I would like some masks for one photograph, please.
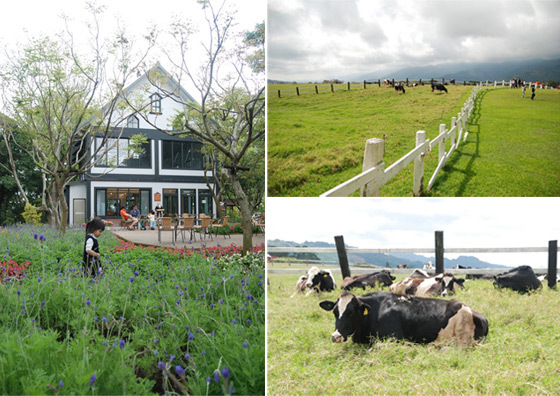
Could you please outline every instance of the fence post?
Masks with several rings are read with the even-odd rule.
[[[335,243],[342,275],[342,280],[346,277],[350,277],[351,275],[344,243],[343,236],[335,236]]]
[[[363,85],[364,85],[364,89],[366,89],[366,80],[364,80]]]
[[[281,98],[281,92],[282,91],[278,90],[278,97]]]
[[[335,93],[334,92],[334,87],[332,83],[331,84],[331,92]]]
[[[378,85],[380,88],[381,84],[380,79],[378,79]]]
[[[379,138],[374,138],[366,140],[366,141],[362,171],[363,172],[376,166],[380,172],[384,171],[383,157],[385,148],[384,147],[384,140]],[[379,196],[380,192],[379,188],[373,189],[368,183],[361,188],[361,197],[368,197]]]
[[[549,241],[548,256],[548,284],[549,288],[553,288],[556,286],[557,270],[557,255],[558,249],[557,244],[557,240]]]
[[[445,138],[440,141],[440,142],[438,146],[438,165],[442,160],[445,156],[445,148],[446,144],[445,144],[447,139]],[[445,132],[446,128],[446,124],[440,124],[439,131],[440,135]]]
[[[297,96],[301,95],[300,94],[299,89],[299,87],[296,87]]]
[[[350,92],[350,82],[348,82],[348,89]]]
[[[444,254],[443,235],[443,231],[435,231],[435,252],[436,270],[436,274],[439,274],[444,272]]]
[[[315,85],[315,90],[317,95],[319,92],[318,91],[318,87],[319,86]]]
[[[421,153],[414,161],[414,169],[413,192],[413,196],[420,196],[423,190],[424,165],[424,153]],[[416,147],[424,143],[426,139],[426,131],[418,131],[416,134]]]
[[[454,133],[451,134],[451,146],[452,148],[455,144],[457,132],[457,130],[455,130]],[[450,127],[452,130],[455,126],[456,128],[456,117],[452,117],[451,121],[451,125]]]

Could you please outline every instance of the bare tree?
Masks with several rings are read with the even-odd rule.
[[[27,146],[20,146],[28,155],[42,175],[43,187],[42,210],[46,211],[49,222],[65,232],[68,219],[68,205],[63,191],[70,181],[91,170],[112,147],[121,135],[124,115],[120,110],[122,90],[129,78],[134,75],[155,43],[155,33],[146,35],[147,44],[135,64],[130,61],[134,52],[131,42],[121,30],[113,42],[105,41],[100,38],[99,18],[103,9],[87,4],[93,20],[89,26],[91,49],[84,57],[78,53],[73,34],[68,28],[59,40],[48,38],[33,40],[20,52],[12,55],[0,74],[5,111],[18,127],[18,133],[25,134],[25,140],[31,143]],[[3,140],[8,147],[23,140],[14,135],[14,128],[1,128]],[[12,161],[12,171],[15,177],[18,173]],[[107,64],[114,66],[111,71]],[[25,195],[24,188],[19,189]]]

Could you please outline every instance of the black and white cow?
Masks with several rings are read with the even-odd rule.
[[[529,266],[520,266],[504,273],[494,276],[494,286],[502,288],[502,287],[511,289],[522,293],[537,289],[542,287],[541,283],[538,279],[532,268]]]
[[[381,285],[381,287],[390,286],[396,278],[390,274],[390,272],[386,270],[382,270],[367,274],[362,274],[351,277],[345,277],[342,283],[341,288],[345,290],[350,290],[353,288],[360,287],[365,290],[366,286],[373,288],[377,285]]]
[[[354,342],[364,344],[370,343],[377,339],[391,338],[402,339],[418,343],[429,343],[435,341],[452,341],[461,346],[470,346],[478,342],[483,342],[488,333],[488,320],[483,315],[473,311],[466,305],[456,300],[449,300],[403,296],[382,292],[375,292],[361,296],[357,296],[349,292],[344,292],[335,302],[327,301],[320,302],[320,307],[328,311],[333,311],[335,318],[335,330],[331,337],[332,341],[338,343],[345,342],[351,336]]]
[[[401,84],[395,84],[395,86],[394,87],[396,92],[398,93],[398,91],[402,91],[403,94],[407,93],[406,92],[404,86]]]
[[[446,88],[443,84],[439,83],[433,83],[431,84],[432,90],[433,93],[435,91],[433,90],[445,91],[447,94],[448,92]]]
[[[306,290],[309,289],[307,295],[314,291],[318,293],[325,291],[331,291],[337,288],[331,271],[327,269],[326,270],[322,270],[315,266],[310,268],[307,275],[301,276],[298,281],[296,285],[296,289],[294,293],[291,297],[293,297],[297,294]]]
[[[390,286],[389,290],[393,293],[404,295],[408,295],[420,297],[429,297],[437,295],[445,296],[454,294],[456,288],[463,288],[464,278],[457,278],[453,275],[449,273],[441,274],[431,277],[427,276],[427,272],[420,270],[416,270],[409,277],[401,281]]]

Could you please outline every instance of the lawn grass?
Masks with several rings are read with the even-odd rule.
[[[475,348],[461,348],[454,346],[419,345],[391,340],[376,342],[372,347],[353,344],[350,340],[343,344],[332,344],[330,336],[334,330],[334,318],[332,313],[320,309],[318,302],[329,299],[335,301],[341,290],[321,295],[299,296],[290,299],[299,275],[269,274],[267,309],[268,333],[267,388],[269,395],[306,394],[368,394],[554,394],[560,387],[560,293],[546,288],[530,295],[522,295],[506,290],[496,290],[488,280],[467,281],[466,289],[458,292],[455,297],[489,319],[489,334],[484,344]],[[360,289],[356,294],[364,294]]]
[[[431,195],[438,196],[560,196],[560,93],[556,90],[538,90],[535,99],[531,101],[529,93],[522,99],[519,90],[503,89],[490,89],[479,94],[471,120],[467,127],[469,134],[466,144],[460,146],[437,179]]]
[[[278,96],[277,91],[295,92],[295,84],[270,84],[268,92],[268,196],[318,196],[361,172],[365,141],[373,137],[381,138],[385,136],[385,166],[389,166],[414,148],[416,131],[425,130],[427,139],[434,139],[439,133],[439,124],[444,123],[449,127],[451,118],[457,115],[473,87],[449,86],[449,93],[432,93],[430,86],[407,88],[406,94],[396,94],[393,88],[371,85],[364,89],[358,85],[331,93],[329,85],[319,85],[319,95],[315,94],[312,84],[299,85],[302,95]],[[556,91],[538,91],[535,101],[520,98],[520,90],[489,89],[478,102],[472,125],[467,125],[470,133],[466,146],[454,155],[428,196],[542,196],[559,195],[559,164],[557,160],[560,148],[559,103],[560,98]],[[381,196],[412,196],[413,168],[411,164],[381,189]],[[425,177],[429,177],[437,165],[437,148],[425,156]]]

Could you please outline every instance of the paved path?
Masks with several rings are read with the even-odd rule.
[[[119,227],[112,227],[111,232],[115,235],[127,241],[138,244],[154,246],[173,247],[181,248],[186,247],[191,248],[193,247],[198,248],[204,246],[208,247],[221,246],[229,246],[232,244],[243,245],[243,238],[242,234],[231,234],[231,238],[220,235],[215,237],[211,240],[209,236],[200,240],[198,235],[196,235],[196,241],[189,242],[187,234],[184,242],[182,241],[181,234],[178,235],[178,240],[174,245],[172,242],[172,235],[170,231],[165,231],[161,232],[161,243],[158,242],[158,230],[119,230]],[[253,235],[253,245],[257,246],[265,242],[265,238],[263,234]]]

